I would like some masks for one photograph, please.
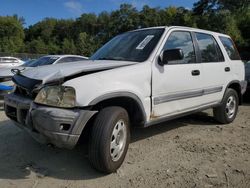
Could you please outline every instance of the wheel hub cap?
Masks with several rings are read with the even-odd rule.
[[[127,136],[127,132],[125,122],[123,120],[119,120],[114,127],[111,138],[110,147],[110,154],[113,161],[118,161],[122,155],[126,144]]]
[[[232,118],[235,114],[236,110],[236,100],[234,96],[230,96],[227,101],[226,108],[226,113],[228,117],[228,118]]]
[[[116,139],[116,144],[119,145],[121,137],[119,132]]]

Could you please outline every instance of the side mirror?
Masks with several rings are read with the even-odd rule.
[[[169,61],[173,61],[182,60],[184,57],[183,51],[180,49],[168,49],[170,50],[166,50],[162,51],[161,55],[159,57],[159,65],[164,66],[162,65],[168,64]]]

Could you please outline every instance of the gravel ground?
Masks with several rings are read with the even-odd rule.
[[[231,125],[220,125],[215,122],[211,115],[211,110],[189,116],[145,129],[136,129],[132,130],[132,140],[124,163],[117,173],[108,175],[104,175],[92,169],[88,162],[86,150],[86,146],[79,146],[73,150],[64,150],[45,146],[37,143],[26,133],[14,126],[12,122],[7,119],[2,110],[0,113],[0,187],[6,188],[11,187],[37,188],[50,187],[141,187],[233,187],[250,187],[250,103],[245,103],[240,109],[236,120]]]

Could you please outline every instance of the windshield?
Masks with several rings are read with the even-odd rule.
[[[160,29],[151,29],[141,30],[130,32],[125,33],[117,36],[107,43],[96,52],[90,59],[93,60],[110,60],[131,61],[142,62],[148,59],[151,53],[157,44],[164,31],[163,27]]]
[[[27,62],[27,63],[23,65],[26,67],[35,67],[40,66],[53,64],[58,58],[59,60],[59,57],[52,57],[44,56],[46,57],[42,57],[36,60],[31,62]]]
[[[20,66],[23,66],[28,67],[29,65],[35,61],[37,60],[33,59],[31,60],[26,61],[23,65]]]

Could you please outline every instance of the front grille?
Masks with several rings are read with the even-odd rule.
[[[31,91],[22,87],[18,86],[16,86],[15,93],[16,94],[27,97],[31,99],[35,99],[35,98],[37,94],[37,92]]]
[[[5,102],[4,106],[6,115],[11,119],[18,123],[23,125],[27,127],[31,125],[28,118],[29,116],[29,111],[32,101],[33,100],[20,94],[16,94],[12,93],[10,94],[5,96]]]

